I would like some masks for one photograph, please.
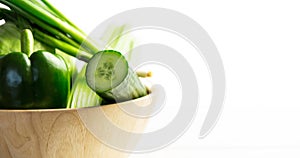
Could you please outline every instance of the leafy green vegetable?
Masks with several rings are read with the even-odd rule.
[[[87,84],[85,75],[86,71],[86,64],[82,69],[80,73],[78,75],[74,83],[74,85],[71,92],[68,103],[68,108],[79,108],[84,107],[101,105],[103,100],[101,100],[103,99],[99,96],[91,89],[89,87]]]

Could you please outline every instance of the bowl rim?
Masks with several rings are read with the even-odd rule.
[[[0,109],[0,113],[27,113],[50,112],[59,112],[74,111],[87,109],[100,108],[111,106],[122,105],[131,103],[132,101],[137,102],[143,101],[144,100],[153,95],[153,93],[150,93],[142,97],[131,100],[126,101],[118,103],[109,104],[105,105],[91,106],[87,107],[73,108],[65,108],[47,109]]]

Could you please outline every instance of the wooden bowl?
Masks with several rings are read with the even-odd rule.
[[[87,128],[81,118],[87,116],[90,118],[97,114],[97,111],[102,110],[105,114],[115,125],[128,131],[140,132],[143,131],[147,121],[147,119],[133,117],[125,113],[119,106],[126,104],[132,104],[144,106],[149,103],[149,95],[138,99],[120,104],[121,105],[114,104],[103,106],[85,108],[75,109],[57,109],[35,110],[0,110],[0,157],[3,158],[123,158],[128,156],[128,154],[111,148],[101,143],[93,133]],[[97,120],[89,119],[87,124],[93,124],[99,126]],[[119,141],[129,141],[131,140],[126,138]],[[110,131],[102,130],[108,132]]]

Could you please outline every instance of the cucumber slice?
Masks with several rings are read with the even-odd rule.
[[[115,102],[119,102],[133,99],[147,95],[147,90],[145,86],[141,83],[138,77],[129,66],[124,56],[120,53],[116,51],[112,50],[105,50],[101,51],[93,56],[88,63],[86,73],[86,79],[88,86],[109,103]]]
[[[103,50],[105,51],[101,51],[93,56],[90,60],[87,66],[86,76],[87,82],[90,87],[91,88],[98,93],[102,93],[106,91],[110,90],[119,85],[126,77],[128,73],[128,64],[126,60],[122,54],[116,51],[112,50]]]

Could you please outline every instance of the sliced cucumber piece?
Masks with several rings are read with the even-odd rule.
[[[137,98],[143,96],[147,94],[147,90],[145,86],[141,83],[137,75],[130,69],[126,60],[124,56],[120,53],[116,51],[112,50],[105,50],[101,51],[93,56],[88,63],[86,73],[86,77],[87,83],[91,89],[92,89],[100,96],[104,99],[109,102],[117,102],[129,100]]]
[[[87,82],[90,87],[91,88],[98,93],[106,92],[107,91],[112,89],[120,84],[126,77],[128,73],[128,64],[126,60],[122,54],[116,51],[110,50],[104,50],[94,55],[89,62],[87,66],[86,76]]]

